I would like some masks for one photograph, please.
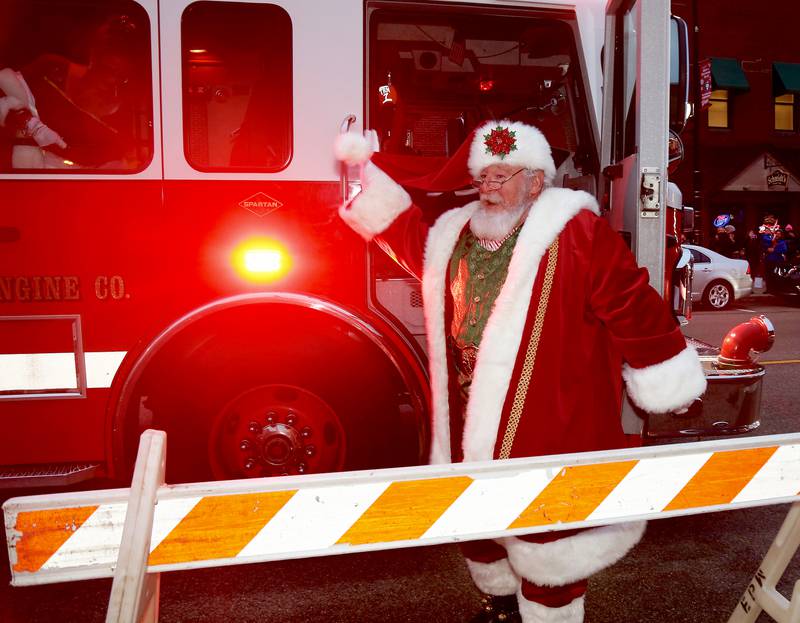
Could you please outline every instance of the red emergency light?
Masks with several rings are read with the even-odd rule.
[[[240,276],[250,281],[261,282],[269,282],[277,280],[287,274],[291,267],[291,257],[283,244],[276,240],[268,238],[257,237],[246,240],[237,246],[234,250],[231,257],[233,267]]]

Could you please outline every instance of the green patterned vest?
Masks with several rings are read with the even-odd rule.
[[[450,292],[453,302],[453,317],[449,332],[448,347],[458,373],[458,383],[463,405],[466,405],[477,352],[485,326],[495,301],[506,279],[511,258],[519,236],[519,228],[505,240],[496,251],[485,250],[467,226],[458,240],[450,260],[449,269]]]

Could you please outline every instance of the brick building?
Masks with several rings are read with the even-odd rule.
[[[672,176],[683,192],[685,204],[699,209],[697,228],[700,242],[707,243],[713,234],[712,220],[719,214],[732,214],[738,238],[743,239],[749,229],[757,227],[766,213],[775,214],[782,227],[790,223],[800,228],[800,31],[800,2],[715,2],[707,0],[672,0],[673,13],[685,19],[689,27],[690,57],[693,73],[692,86],[699,84],[703,61],[710,61],[713,89],[709,105],[689,121],[681,135],[687,156]]]

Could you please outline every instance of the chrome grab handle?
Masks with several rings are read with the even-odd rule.
[[[356,120],[356,115],[351,113],[345,117],[340,126],[340,134],[347,133],[352,125]]]
[[[349,182],[348,177],[348,165],[344,162],[340,162],[340,187],[342,198],[342,202],[345,203],[348,201],[348,186]],[[352,125],[356,120],[356,114],[349,113],[344,119],[340,125],[339,133],[342,134],[348,133]]]

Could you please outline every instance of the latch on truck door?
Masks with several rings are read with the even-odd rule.
[[[659,168],[642,168],[642,180],[640,192],[640,197],[641,217],[646,218],[658,217],[660,209],[660,205],[659,201],[660,195],[661,176]]]

